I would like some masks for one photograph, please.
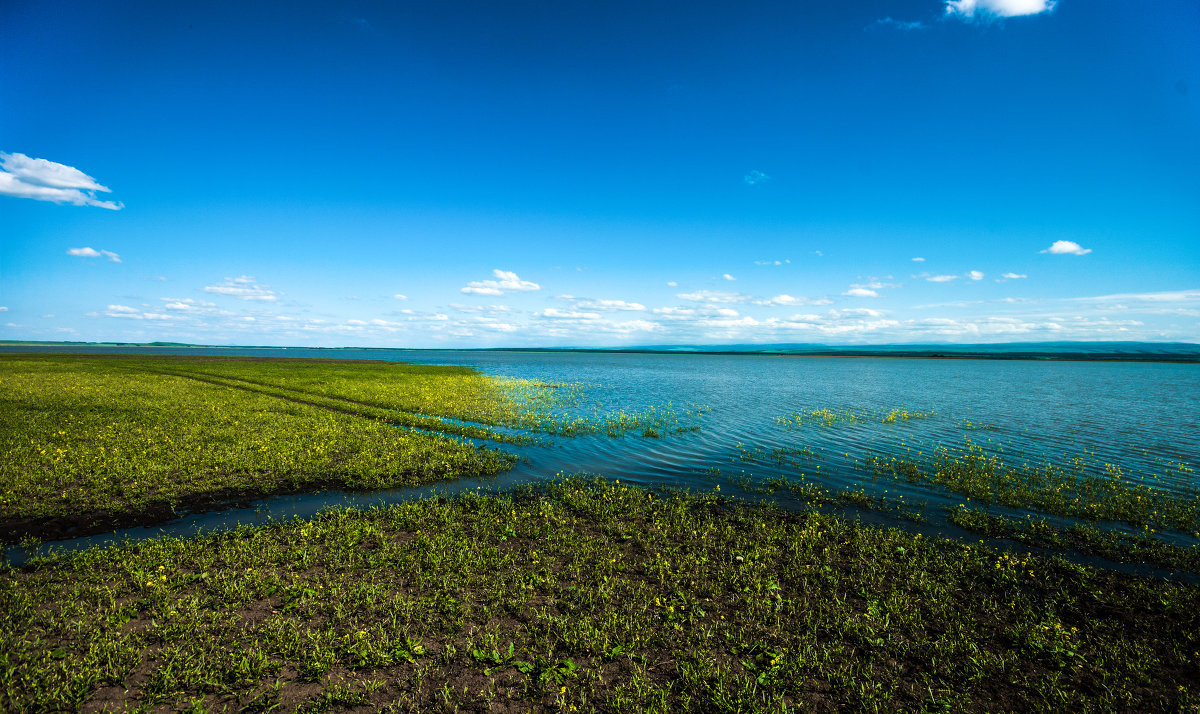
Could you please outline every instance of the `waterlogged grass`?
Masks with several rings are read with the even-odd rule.
[[[154,518],[183,505],[228,497],[335,486],[356,489],[414,485],[462,476],[494,474],[510,467],[514,457],[449,437],[394,428],[395,420],[360,410],[337,410],[323,403],[299,403],[262,390],[247,390],[163,372],[201,364],[241,370],[243,375],[292,367],[317,380],[322,368],[336,371],[352,368],[338,363],[287,365],[258,361],[239,361],[231,365],[220,360],[99,357],[7,356],[0,361],[0,526],[7,526],[11,538],[21,533],[20,523],[58,517],[73,521]],[[440,383],[440,390],[451,403],[459,389],[470,392],[482,378],[464,370],[426,367],[416,371],[427,384]],[[375,371],[381,384],[407,381],[414,372],[402,366],[389,373]],[[429,385],[430,400],[439,392]]]
[[[163,540],[51,558],[17,570],[0,570],[0,709],[26,711],[143,708],[171,710],[323,711],[351,706],[371,710],[655,711],[902,710],[989,711],[1023,709],[1064,711],[1185,710],[1196,706],[1200,676],[1200,589],[1116,574],[1049,559],[858,525],[814,511],[791,513],[699,495],[658,495],[621,485],[567,479],[538,493],[429,499],[370,512],[335,511],[316,518],[186,540]]]
[[[705,408],[675,408],[671,403],[635,411],[609,409],[588,397],[599,385],[583,383],[552,383],[527,379],[487,377],[466,368],[363,361],[333,363],[302,360],[257,363],[248,371],[246,361],[192,361],[163,365],[174,373],[352,412],[402,425],[512,443],[527,443],[531,438],[498,433],[475,426],[445,423],[439,417],[566,437],[593,434],[621,437],[631,434],[652,438],[695,430]]]
[[[738,453],[732,460],[748,463],[759,462],[768,462],[778,466],[789,466],[795,468],[800,468],[813,463],[817,457],[817,453],[809,447],[774,447],[769,450],[761,446],[748,446],[739,441],[734,445]]]
[[[1067,550],[1098,556],[1117,562],[1133,562],[1154,565],[1165,569],[1200,574],[1200,545],[1195,544],[1185,547],[1164,542],[1152,536],[1100,529],[1088,524],[1076,523],[1060,529],[1045,519],[1028,516],[1023,519],[1006,517],[961,505],[957,508],[949,509],[948,521],[960,527],[986,536],[1006,538],[1028,545],[1046,549]]]
[[[984,504],[998,504],[1014,508],[1028,508],[1050,514],[1096,521],[1123,522],[1153,533],[1161,529],[1171,529],[1200,537],[1200,492],[1182,493],[1155,486],[1133,478],[1115,464],[1092,464],[1086,457],[1073,458],[1068,467],[1050,463],[1012,465],[975,443],[968,442],[960,448],[937,447],[931,453],[892,457],[871,457],[868,462],[877,475],[887,475],[918,483],[929,483]]]
[[[788,415],[775,417],[774,422],[793,430],[810,426],[831,427],[856,424],[860,422],[875,422],[888,424],[932,417],[935,413],[932,409],[926,412],[897,408],[886,411],[859,411],[844,409],[817,409],[797,411]]]

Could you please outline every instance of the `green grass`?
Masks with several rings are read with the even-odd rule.
[[[458,413],[447,407],[433,409],[433,403],[458,404],[469,417],[473,405],[494,397],[495,387],[482,375],[459,368],[306,361],[261,361],[206,358],[138,358],[79,356],[6,356],[0,360],[0,525],[49,518],[150,518],[187,504],[232,497],[332,487],[359,489],[414,485],[468,475],[490,475],[511,467],[513,456],[463,442],[457,435],[489,436],[486,430],[406,414],[311,397],[296,399],[262,388],[236,388],[220,382],[199,380],[188,372],[214,371],[237,372],[244,379],[296,371],[298,382],[315,383],[348,371],[363,370],[384,390],[409,390],[412,405],[447,417]],[[412,416],[416,426],[450,432],[446,435],[397,428]]]
[[[1117,562],[1133,562],[1153,565],[1166,569],[1200,574],[1200,546],[1185,547],[1167,543],[1153,536],[1100,529],[1085,523],[1075,523],[1063,528],[1054,526],[1044,518],[1028,516],[1023,519],[1001,516],[961,505],[957,508],[949,509],[948,521],[962,528],[991,537],[1007,538],[1026,545],[1058,550],[1073,550],[1084,554],[1095,555]]]
[[[511,444],[530,444],[542,434],[660,437],[695,430],[705,409],[655,405],[640,411],[606,411],[594,403],[587,415],[578,415],[588,385],[491,378],[467,368],[371,361],[172,356],[6,355],[0,358],[0,537],[11,542],[25,532],[54,535],[72,526],[93,530],[120,524],[153,523],[185,508],[200,507],[246,497],[324,488],[369,489],[418,485],[465,476],[491,475],[512,467],[514,455],[477,446],[463,438]]]
[[[203,711],[331,710],[349,706],[395,711],[782,711],[1186,710],[1196,706],[1200,673],[1200,590],[1192,586],[1121,575],[1045,558],[864,526],[812,511],[793,513],[700,495],[658,494],[613,483],[573,479],[555,483],[542,492],[433,498],[370,512],[336,511],[311,519],[190,539],[166,539],[54,557],[0,573],[0,710],[41,711],[110,708]]]

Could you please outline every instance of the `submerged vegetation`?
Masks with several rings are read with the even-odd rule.
[[[863,412],[846,409],[821,408],[797,411],[784,416],[776,416],[773,421],[790,429],[800,429],[807,425],[829,427],[855,424],[868,421],[889,424],[908,421],[912,419],[925,419],[934,415],[934,411],[910,411],[904,408],[894,408],[885,412]]]
[[[860,525],[815,511],[792,513],[699,495],[655,493],[611,483],[568,478],[541,491],[428,499],[369,512],[333,511],[316,518],[183,540],[165,539],[50,558],[0,573],[0,709],[30,711],[137,707],[179,710],[324,710],[356,706],[376,710],[774,711],[790,706],[805,710],[1180,710],[1196,706],[1200,647],[1200,591],[1196,587],[1121,575],[1050,559]]]
[[[978,444],[969,441],[961,448],[938,447],[930,453],[888,458],[872,457],[869,461],[876,474],[898,477],[911,482],[932,484],[985,504],[997,504],[1009,507],[1034,509],[1049,514],[1098,521],[1124,522],[1152,533],[1160,529],[1172,529],[1200,537],[1200,493],[1193,487],[1191,493],[1179,492],[1133,479],[1116,464],[1095,465],[1083,457],[1073,458],[1067,468],[1050,462],[1010,465],[998,454],[989,452]]]

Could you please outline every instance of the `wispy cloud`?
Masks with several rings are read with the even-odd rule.
[[[875,290],[861,287],[854,287],[842,293],[843,296],[856,297],[866,297],[875,298],[880,297],[878,293]]]
[[[790,259],[785,259],[783,260],[758,260],[754,261],[754,265],[765,266],[781,266],[786,264],[790,264]]]
[[[913,257],[911,260],[914,262],[922,262],[926,261],[924,257]]]
[[[982,280],[986,276],[983,272],[976,270],[970,270],[965,275],[973,281],[978,281]]]
[[[513,308],[505,305],[490,305],[486,306],[468,305],[454,303],[449,306],[459,312],[476,314],[480,313],[497,314],[509,313],[513,312]]]
[[[926,25],[920,21],[904,21],[895,19],[889,16],[878,20],[873,24],[868,26],[867,29],[882,28],[889,28],[904,31],[909,31],[925,29]]]
[[[160,298],[165,303],[164,309],[190,313],[208,313],[217,312],[215,303],[191,298]]]
[[[1057,0],[945,0],[945,15],[969,21],[978,17],[1003,18],[1032,15],[1052,11],[1057,4]]]
[[[406,295],[397,293],[393,295],[393,298],[399,300],[407,300],[408,296]]]
[[[234,297],[242,300],[274,302],[278,299],[277,293],[266,286],[259,286],[253,276],[241,276],[237,278],[227,278],[222,282],[202,288],[207,292]]]
[[[748,185],[756,185],[765,183],[770,181],[772,177],[760,171],[752,170],[743,177],[743,182]]]
[[[737,278],[728,273],[724,273],[722,276],[723,279],[727,281],[735,281],[738,279]]]
[[[104,315],[108,317],[115,318],[138,320],[152,320],[167,321],[179,319],[178,316],[170,314],[145,311],[125,305],[115,304],[108,305]]]
[[[122,261],[117,253],[106,250],[96,250],[90,247],[84,247],[82,248],[71,248],[67,250],[67,254],[72,256],[93,258],[94,257],[105,257],[112,262],[121,263]]]
[[[694,302],[717,303],[742,303],[750,300],[751,296],[736,292],[709,290],[698,290],[691,293],[678,294],[677,297],[681,299]]]
[[[462,288],[460,292],[487,295],[501,295],[508,292],[535,291],[541,289],[539,284],[529,281],[523,280],[514,272],[496,269],[492,272],[497,280],[486,280],[469,282],[467,286]]]
[[[786,294],[781,294],[773,297],[754,301],[755,305],[786,306],[815,305],[824,305],[831,304],[832,300],[825,298],[818,298],[796,297]]]
[[[0,153],[0,195],[69,204],[93,206],[117,211],[124,207],[121,203],[96,199],[96,192],[110,193],[110,189],[98,183],[95,179],[72,167],[43,159],[33,158],[21,153]]]
[[[1191,290],[1169,291],[1146,293],[1127,293],[1093,297],[1075,298],[1072,300],[1090,302],[1150,302],[1154,303],[1171,302],[1185,302],[1200,301],[1200,288]]]
[[[562,319],[596,320],[600,318],[599,313],[574,310],[563,310],[556,308],[548,308],[536,314],[539,316],[551,318]]]
[[[609,299],[600,299],[598,300],[582,300],[576,303],[577,308],[606,311],[645,311],[646,307],[642,304],[623,300]]]
[[[940,283],[950,282],[957,279],[960,276],[954,275],[932,275],[928,276],[923,276],[926,281]]]
[[[669,281],[665,284],[670,287],[678,287],[678,285],[677,281]]]
[[[1019,274],[1011,272],[1007,272],[1002,274],[1001,278],[997,279],[996,282],[1004,282],[1009,280],[1013,280],[1026,279],[1028,275],[1024,274]]]
[[[1092,249],[1086,249],[1074,241],[1064,240],[1057,240],[1050,247],[1039,252],[1060,255],[1067,254],[1080,255],[1084,255],[1092,252]]]

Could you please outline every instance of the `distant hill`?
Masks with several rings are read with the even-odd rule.
[[[1170,361],[1200,361],[1200,344],[1187,343],[1115,342],[1079,342],[1062,341],[985,344],[900,344],[878,345],[834,345],[806,343],[708,345],[649,345],[619,348],[559,348],[575,351],[677,353],[754,354],[827,356],[919,357],[928,358],[1055,359]]]

